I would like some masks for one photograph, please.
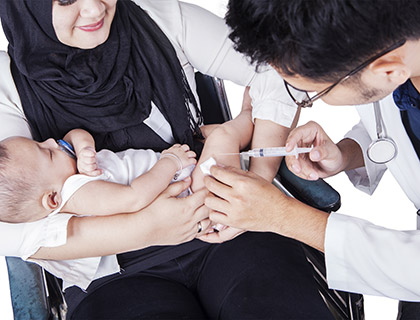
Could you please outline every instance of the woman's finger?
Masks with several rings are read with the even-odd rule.
[[[198,208],[204,205],[204,201],[208,193],[208,190],[204,188],[192,194],[187,197],[180,199],[186,201],[190,207],[191,208]]]
[[[211,220],[207,218],[208,219],[204,219],[198,222],[197,224],[200,229],[201,226],[201,231],[197,233],[197,237],[198,237],[207,233],[212,230],[212,222]]]
[[[189,187],[191,183],[191,178],[187,177],[187,178],[181,181],[174,183],[170,184],[163,193],[167,196],[170,197],[175,197],[179,195]]]
[[[204,205],[202,205],[195,211],[194,216],[194,220],[197,224],[200,221],[206,220],[210,217],[209,216],[210,209]]]
[[[223,241],[220,237],[219,232],[214,232],[210,233],[207,233],[198,237],[197,238],[205,242],[212,243],[222,243]]]
[[[203,241],[211,243],[222,243],[222,242],[230,240],[245,232],[246,231],[234,228],[228,227],[227,228],[220,232],[216,232],[205,234],[199,237],[198,238]]]

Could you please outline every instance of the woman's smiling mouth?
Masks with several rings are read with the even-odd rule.
[[[98,22],[93,24],[81,26],[76,27],[84,31],[91,32],[96,31],[100,29],[101,29],[104,24],[104,18],[103,18]]]

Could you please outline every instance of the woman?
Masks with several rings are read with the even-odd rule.
[[[296,109],[290,107],[291,101],[281,102],[283,91],[273,90],[281,81],[271,68],[258,75],[233,49],[227,38],[228,31],[221,20],[196,7],[173,0],[156,1],[76,0],[18,0],[1,2],[0,12],[4,30],[10,44],[9,49],[11,74],[2,75],[0,92],[5,105],[1,138],[13,135],[33,136],[36,140],[61,136],[70,129],[81,127],[92,133],[98,147],[117,151],[129,148],[151,148],[159,152],[173,142],[186,143],[197,150],[201,122],[193,77],[194,69],[251,87],[250,94],[253,100],[255,117],[260,114],[265,128],[272,128],[272,123],[266,120],[280,114],[280,124],[291,126]],[[65,290],[71,318],[137,318],[150,317],[173,318],[282,318],[326,318],[330,316],[318,294],[312,279],[311,271],[298,244],[288,239],[268,234],[246,233],[224,244],[212,245],[194,239],[209,214],[203,204],[206,191],[202,190],[184,199],[174,197],[190,184],[183,182],[170,187],[146,209],[130,216],[122,214],[103,218],[78,217],[62,214],[60,219],[52,217],[38,223],[21,226],[1,225],[2,235],[7,233],[16,245],[11,248],[2,248],[2,254],[30,257],[49,270],[66,269],[70,284],[80,280],[89,286],[85,292],[74,286]],[[285,128],[277,125],[272,133],[283,132]],[[8,56],[2,56],[2,66],[9,62]],[[85,279],[80,279],[80,269],[84,270]]]

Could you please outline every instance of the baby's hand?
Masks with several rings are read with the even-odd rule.
[[[77,165],[79,173],[88,175],[89,176],[97,176],[101,174],[102,174],[102,170],[99,169],[97,165],[96,152],[93,147],[85,147],[78,152],[77,157]]]
[[[170,149],[164,150],[162,153],[162,157],[166,154],[171,154],[175,156],[173,159],[178,162],[178,170],[180,170],[191,165],[197,164],[196,163],[196,158],[195,160],[196,155],[195,152],[190,150],[189,146],[185,144],[184,145],[176,144],[169,148]]]

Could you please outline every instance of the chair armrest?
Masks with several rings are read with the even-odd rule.
[[[14,319],[49,319],[49,308],[44,279],[44,273],[41,267],[33,263],[23,261],[22,259],[14,257],[6,257],[6,262],[8,270],[9,279],[11,294],[11,298],[14,316]]]
[[[284,160],[283,159],[278,173],[276,177],[280,182],[292,196],[306,204],[313,207],[326,212],[330,212],[337,211],[341,205],[341,201],[340,194],[321,178],[315,181],[311,181],[300,178],[291,172],[288,168]]]

